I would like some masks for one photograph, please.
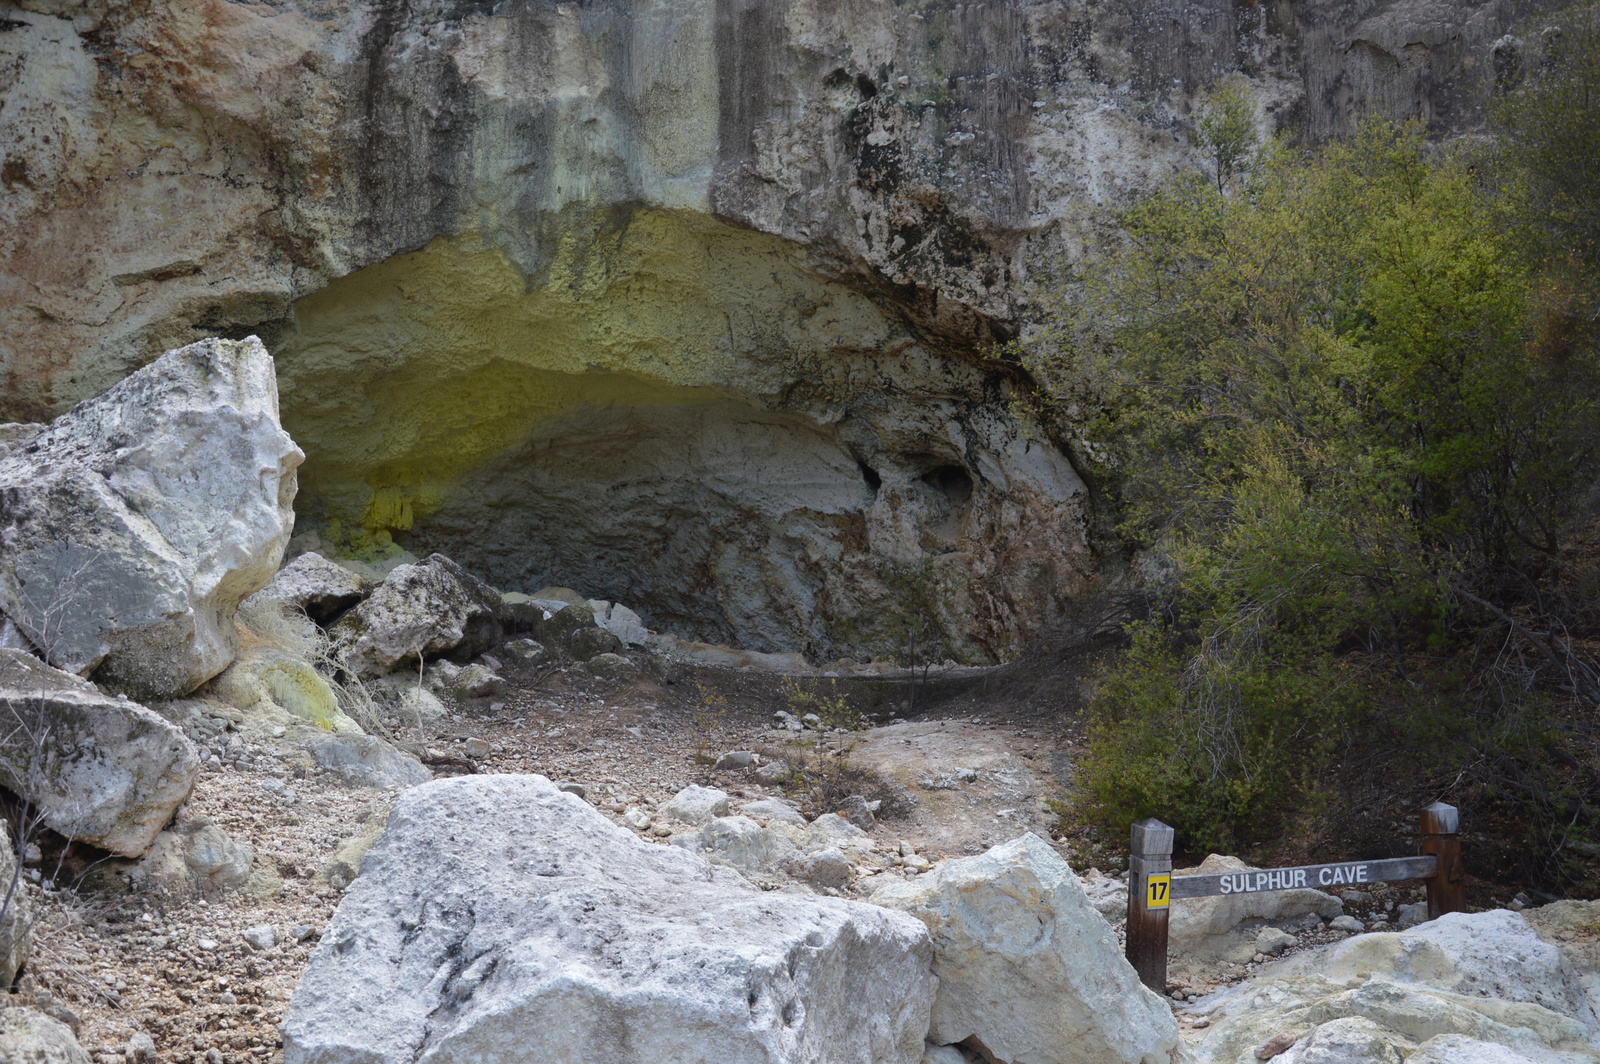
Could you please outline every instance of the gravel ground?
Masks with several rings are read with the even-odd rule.
[[[89,885],[104,880],[104,857],[45,838],[43,859],[30,869],[62,890],[30,885],[36,919],[34,953],[9,1003],[40,1005],[77,1026],[81,1044],[99,1064],[124,1061],[136,1033],[149,1035],[158,1061],[221,1064],[282,1060],[278,1029],[290,995],[341,895],[342,879],[326,867],[340,845],[374,834],[382,825],[395,792],[347,787],[331,775],[304,772],[247,744],[234,746],[227,761],[204,772],[180,816],[205,816],[257,851],[255,888],[173,898],[134,892],[96,893]],[[438,763],[436,776],[464,770],[463,761],[484,772],[537,773],[582,785],[591,803],[616,818],[630,805],[652,812],[689,782],[713,785],[750,800],[789,792],[813,815],[830,799],[830,788],[871,787],[870,773],[845,771],[810,746],[791,746],[773,727],[773,711],[794,705],[780,677],[707,668],[662,670],[622,683],[590,677],[582,668],[501,666],[510,692],[462,704],[461,711],[424,728],[387,721],[396,744]],[[732,749],[751,749],[827,767],[821,774],[763,786],[752,771],[714,771],[708,761]],[[909,822],[890,820],[872,829],[880,854],[863,858],[862,873],[911,874],[909,870],[872,867],[892,864]],[[975,704],[965,699],[927,707],[919,719],[970,719]],[[275,944],[261,948],[246,943],[247,929],[272,927]],[[899,706],[880,692],[862,691],[859,705]],[[231,733],[203,737],[212,749],[226,750]],[[948,854],[917,848],[932,861]]]
[[[774,730],[774,711],[798,708],[795,685],[768,674],[666,666],[641,660],[645,674],[624,682],[597,678],[569,663],[536,667],[501,664],[508,691],[460,704],[459,711],[426,727],[386,720],[393,741],[435,765],[436,775],[462,771],[539,774],[581,786],[590,802],[617,820],[631,807],[655,818],[641,833],[661,843],[684,826],[670,823],[655,810],[688,783],[718,786],[736,798],[791,797],[811,816],[828,810],[849,792],[885,799],[885,818],[871,828],[876,852],[856,856],[856,893],[867,893],[886,876],[915,874],[898,855],[902,840],[931,862],[1028,830],[1049,836],[1074,866],[1123,863],[1078,832],[1061,839],[1050,809],[1082,738],[1074,708],[1061,689],[1077,685],[1072,671],[1058,685],[1027,674],[1008,683],[919,693],[915,729],[821,739]],[[350,845],[380,830],[395,792],[355,788],[244,743],[201,732],[196,736],[229,758],[203,774],[181,817],[207,816],[233,839],[255,847],[257,872],[246,889],[177,897],[89,889],[108,880],[92,855],[44,838],[43,860],[31,870],[78,889],[30,889],[37,919],[34,953],[10,1003],[37,1004],[73,1023],[95,1064],[132,1064],[129,1043],[143,1032],[155,1045],[154,1062],[233,1064],[282,1060],[278,1029],[290,995],[346,885],[335,852],[354,865]],[[963,784],[952,803],[946,790],[918,791],[916,759],[960,758],[963,749],[990,759],[998,785]],[[823,690],[882,722],[907,708],[899,689],[844,683]],[[715,771],[709,762],[727,750],[756,750],[759,760],[788,759],[807,771],[763,786],[754,770]],[[1184,998],[1254,975],[1252,962],[1170,990]],[[1398,888],[1347,908],[1369,919],[1415,892]],[[1291,953],[1343,936],[1320,927],[1300,933]],[[274,944],[249,944],[247,930],[271,927]],[[909,789],[916,799],[896,811]]]

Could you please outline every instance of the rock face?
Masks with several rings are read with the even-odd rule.
[[[271,579],[293,526],[296,469],[305,457],[279,425],[275,366],[258,339],[239,342],[210,340],[169,352],[105,392],[65,413],[23,447],[0,457],[0,610],[51,664],[137,697],[172,697],[187,693],[226,667],[235,652],[232,618],[239,602]]]
[[[1474,914],[1449,914],[1404,933],[1364,934],[1264,969],[1256,979],[1206,999],[1197,1008],[1213,1019],[1213,1028],[1195,1050],[1202,1064],[1233,1064],[1253,1059],[1255,1047],[1283,1030],[1298,1037],[1295,1048],[1275,1059],[1295,1064],[1342,1061],[1360,1064],[1402,1060],[1462,1064],[1473,1061],[1519,1064],[1525,1061],[1600,1062],[1600,1024],[1592,972],[1556,942],[1545,941],[1521,914],[1500,910]],[[1586,921],[1600,917],[1600,905],[1587,902]]]
[[[65,836],[132,858],[148,848],[193,787],[201,764],[195,747],[179,728],[140,704],[102,694],[86,681],[52,668],[19,651],[0,649],[0,784],[32,801],[47,827]]]
[[[1421,117],[1442,131],[1468,128],[1496,73],[1533,60],[1503,38],[1529,0],[1250,5],[1027,0],[992,5],[610,0],[574,7],[453,0],[425,5],[276,3],[18,4],[0,41],[6,84],[0,260],[0,416],[38,422],[109,386],[161,349],[217,331],[259,330],[280,357],[289,427],[309,452],[306,502],[329,539],[356,549],[441,550],[507,589],[565,582],[639,610],[650,629],[765,651],[803,651],[821,660],[892,650],[894,594],[883,561],[928,565],[953,596],[943,624],[964,661],[1007,655],[1097,574],[1084,485],[1057,444],[1027,439],[1007,408],[1012,372],[979,356],[1020,329],[1040,264],[1077,246],[1082,214],[1198,161],[1186,143],[1198,96],[1231,71],[1246,76],[1263,130],[1283,124],[1314,139],[1349,130],[1362,111]]]
[[[773,1064],[778,1063],[917,1064],[934,990],[927,933],[915,919],[859,903],[761,892],[678,848],[644,844],[544,778],[495,775],[442,780],[404,793],[336,913],[295,993],[283,1026],[285,1064],[443,1064],[444,1060],[528,1060],[534,1033],[537,1059],[639,1064]]]
[[[415,667],[421,660],[447,654],[464,662],[502,642],[504,620],[508,616],[498,594],[443,555],[433,554],[417,565],[397,565],[373,593],[334,627],[333,635],[342,646],[344,663],[360,677],[375,677],[385,675],[404,663]]]
[[[936,1044],[968,1043],[999,1064],[1163,1064],[1182,1059],[1177,1026],[1166,1003],[1140,983],[1103,918],[1091,906],[1067,864],[1041,839],[1029,834],[975,857],[952,861],[915,880],[893,883],[874,894],[871,902],[912,913],[928,926],[934,945],[934,970],[940,980],[927,1039]]]

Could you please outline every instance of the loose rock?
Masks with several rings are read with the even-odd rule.
[[[356,574],[314,552],[308,552],[295,558],[278,571],[267,586],[244,600],[239,609],[247,616],[257,610],[289,608],[303,612],[314,621],[326,623],[361,601],[367,589],[364,581]]]
[[[833,889],[841,889],[848,885],[852,877],[854,869],[848,858],[839,849],[829,848],[806,857],[798,866],[799,878],[815,886]]]
[[[129,857],[143,853],[191,790],[200,769],[199,752],[179,728],[137,702],[106,696],[89,683],[16,650],[0,649],[0,783],[33,802],[45,825],[60,834]],[[54,756],[39,757],[40,750],[52,752]]]
[[[730,798],[726,792],[712,788],[691,785],[679,792],[664,806],[664,812],[669,816],[686,824],[697,825],[703,824],[716,817],[725,816],[729,811]]]
[[[914,914],[930,928],[935,950],[934,970],[940,980],[928,1040],[945,1045],[971,1040],[999,1064],[1148,1064],[1181,1059],[1181,1041],[1168,1005],[1139,982],[1103,918],[1091,907],[1070,868],[1045,842],[1030,834],[972,858],[951,861],[921,877],[892,884],[874,893],[872,902]]]
[[[506,610],[498,594],[441,554],[433,554],[417,565],[397,565],[369,597],[335,625],[332,633],[342,646],[345,663],[360,677],[376,677],[390,672],[402,664],[448,654],[460,664],[502,643]]]

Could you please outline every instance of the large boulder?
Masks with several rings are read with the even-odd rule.
[[[29,1007],[0,1008],[0,1060],[10,1064],[90,1064],[90,1059],[79,1043],[71,1028],[61,1021]]]
[[[603,1061],[607,1064],[821,1064],[918,1064],[935,988],[927,930],[905,915],[843,900],[760,892],[734,874],[681,849],[645,843],[540,776],[488,775],[438,781],[403,793],[331,922],[296,990],[283,1025],[284,1064],[443,1064],[447,1061]]]
[[[892,883],[872,894],[872,903],[909,912],[928,926],[934,945],[934,971],[940,980],[927,1039],[936,1044],[966,1043],[999,1064],[1164,1064],[1183,1059],[1181,1038],[1168,1005],[1140,983],[1105,920],[1091,905],[1067,864],[1044,842],[1030,833],[975,857],[951,861],[916,879]]]
[[[1565,1064],[1600,1061],[1600,1020],[1590,988],[1595,974],[1559,944],[1545,940],[1522,915],[1501,910],[1474,914],[1452,913],[1407,932],[1360,935],[1265,968],[1258,977],[1195,1005],[1213,1024],[1196,1051],[1202,1064],[1242,1064],[1255,1060],[1255,1048],[1284,1031],[1296,1038],[1296,1047],[1276,1058],[1288,1064],[1367,1064],[1401,1059],[1446,1062],[1482,1061],[1497,1064],[1560,1060]],[[1586,917],[1591,923],[1600,912],[1597,904]]]
[[[241,341],[207,340],[169,352],[102,394],[71,409],[21,447],[0,455],[0,611],[49,663],[138,698],[170,698],[189,692],[227,667],[236,650],[233,617],[239,602],[272,579],[293,526],[296,471],[305,456],[280,426],[274,362],[257,338]]]
[[[267,586],[246,599],[241,608],[245,613],[268,608],[300,610],[314,621],[324,622],[333,620],[344,611],[360,602],[367,591],[366,582],[354,572],[313,552],[307,552],[294,559],[278,571]]]
[[[47,827],[63,835],[126,856],[137,856],[147,849],[192,789],[200,769],[199,753],[183,731],[156,713],[124,697],[109,697],[86,681],[51,667],[24,652],[0,648],[0,784],[31,801]]]
[[[461,664],[501,643],[508,614],[499,594],[443,555],[434,554],[417,564],[396,566],[368,598],[338,622],[332,631],[341,648],[346,666],[363,678],[382,676],[403,665],[415,668],[419,660],[447,655]]]
[[[23,882],[18,875],[18,861],[6,822],[0,819],[0,991],[11,988],[18,972],[26,962],[31,945],[31,905]]]

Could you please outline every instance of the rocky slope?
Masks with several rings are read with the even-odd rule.
[[[1345,130],[1363,109],[1426,117],[1441,130],[1467,127],[1494,71],[1514,61],[1515,0],[1373,4],[869,3],[642,0],[585,4],[170,0],[28,0],[0,5],[0,365],[0,417],[41,421],[104,389],[163,350],[208,334],[260,334],[279,360],[285,426],[306,451],[300,514],[351,551],[442,550],[503,588],[573,585],[637,605],[653,628],[764,650],[800,650],[820,659],[885,651],[895,638],[887,560],[918,564],[962,660],[1005,657],[1106,565],[1089,539],[1085,487],[1058,448],[1026,437],[1008,409],[1009,371],[980,357],[1026,319],[1026,284],[1050,258],[1074,253],[1093,209],[1192,161],[1186,135],[1195,96],[1230,71],[1249,77],[1263,129],[1283,124],[1317,138]]]

